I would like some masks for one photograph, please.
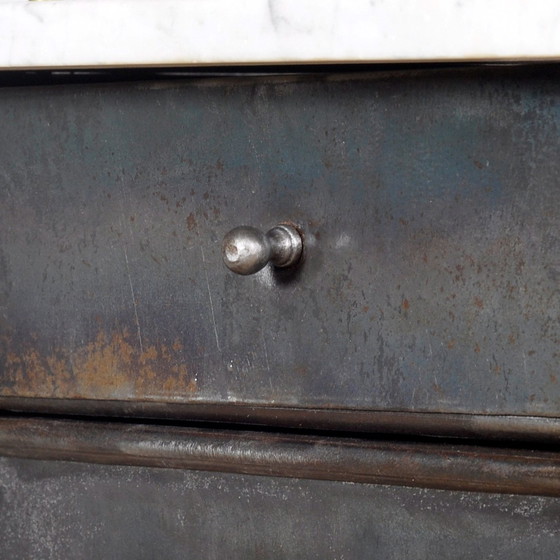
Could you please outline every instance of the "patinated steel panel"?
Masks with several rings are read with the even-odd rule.
[[[11,559],[75,559],[108,558],[137,560],[158,558],[175,559],[305,559],[360,560],[370,558],[422,560],[426,558],[457,559],[488,558],[503,559],[556,558],[560,544],[559,522],[560,504],[557,498],[481,494],[320,481],[274,478],[163,469],[79,464],[0,458],[0,532],[2,536],[2,556]]]
[[[172,403],[241,403],[268,406],[324,407],[396,411],[557,416],[560,404],[560,287],[560,77],[556,68],[493,68],[311,77],[195,79],[176,82],[12,88],[0,89],[0,338],[0,396]],[[305,234],[305,261],[295,273],[266,269],[251,277],[234,276],[221,263],[221,239],[230,228],[246,223],[264,230],[286,220],[295,223]]]

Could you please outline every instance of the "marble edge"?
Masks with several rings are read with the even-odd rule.
[[[78,68],[258,64],[357,63],[395,62],[556,60],[560,58],[560,2],[551,0],[469,0],[256,0],[245,0],[241,3],[229,0],[0,0],[0,69]]]

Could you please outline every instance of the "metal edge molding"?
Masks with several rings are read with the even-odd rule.
[[[35,418],[0,418],[0,455],[20,458],[224,472],[254,475],[408,486],[450,490],[552,496],[560,496],[560,455],[556,453],[514,449],[497,449],[460,445],[379,441],[303,435],[201,429],[172,426],[111,423]]]
[[[0,397],[0,409],[8,412],[62,415],[96,416],[197,422],[212,422],[256,426],[380,434],[398,434],[410,436],[435,436],[508,441],[520,441],[542,443],[557,443],[560,439],[560,418],[528,416],[463,414],[418,412],[284,407],[251,405],[230,403],[226,404],[194,403],[172,403],[50,399],[25,397]]]

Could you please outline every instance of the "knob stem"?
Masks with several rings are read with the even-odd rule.
[[[229,269],[236,273],[243,275],[253,274],[261,270],[271,261],[275,267],[287,267],[296,264],[301,257],[303,246],[302,238],[297,229],[289,225],[281,224],[274,227],[264,234],[258,229],[248,226],[241,226],[233,229],[225,236],[222,250],[224,262]]]

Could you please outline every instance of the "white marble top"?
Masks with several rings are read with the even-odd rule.
[[[31,68],[68,68],[132,66],[162,66],[342,62],[539,60],[560,58],[560,0],[155,0],[0,0],[0,69]]]

